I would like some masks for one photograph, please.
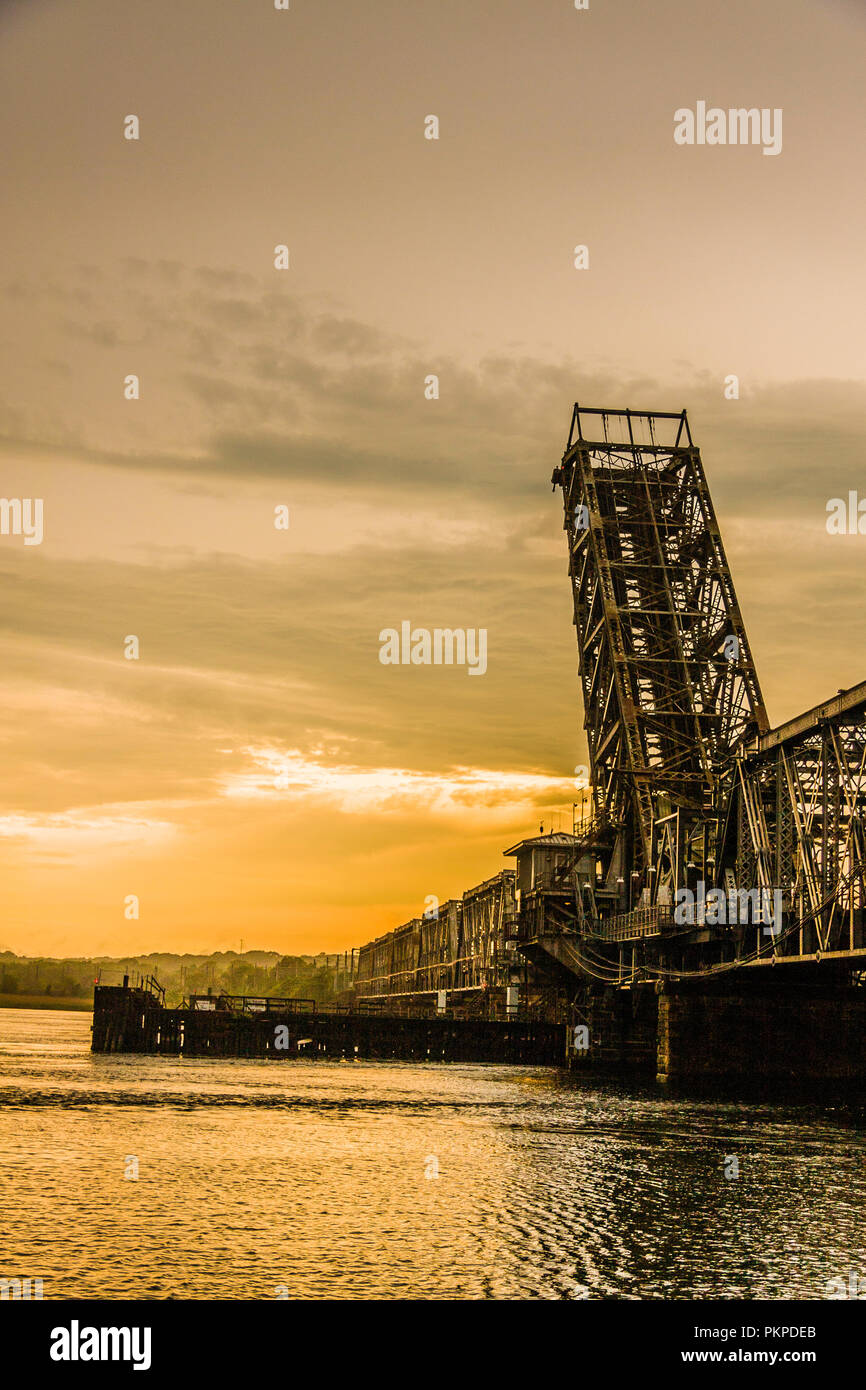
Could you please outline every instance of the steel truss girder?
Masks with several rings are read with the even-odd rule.
[[[866,686],[859,700],[838,701],[813,721],[804,716],[746,750],[740,762],[741,802],[737,877],[744,886],[760,886],[758,862],[762,849],[768,851],[773,885],[782,890],[789,930],[778,954],[820,955],[862,951],[866,942]],[[757,824],[755,808],[760,810],[761,826]]]
[[[699,454],[690,437],[686,415],[583,411],[576,406],[569,443],[553,482],[562,485],[583,698],[595,810],[598,817],[629,828],[635,863],[646,868],[653,860],[653,823],[676,805],[716,820],[714,851],[718,851],[722,810],[732,793],[733,750],[746,739],[767,731],[768,721],[744,625]],[[604,416],[603,437],[584,438],[584,418]],[[673,443],[656,442],[658,422],[675,422],[677,430]],[[607,420],[618,422],[618,440],[610,440]]]

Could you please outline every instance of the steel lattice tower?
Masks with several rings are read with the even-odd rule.
[[[595,817],[626,836],[624,860],[644,871],[654,860],[654,828],[677,810],[703,828],[705,857],[718,863],[734,777],[732,755],[738,744],[768,729],[767,715],[699,452],[692,442],[685,410],[680,414],[579,409],[575,404],[567,448],[552,483],[562,486]]]

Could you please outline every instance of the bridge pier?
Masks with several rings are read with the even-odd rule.
[[[584,1024],[587,1030],[585,1050],[571,1048],[569,1054],[569,1067],[576,1070],[586,1067],[604,1072],[644,1072],[651,1075],[656,1068],[658,1000],[651,985],[631,990],[601,988],[591,990],[573,1014],[573,1028]]]
[[[658,1081],[718,1082],[727,1080],[790,1083],[866,1083],[866,989],[834,983],[801,983],[774,970],[772,979],[744,979],[740,972],[711,981],[666,981],[660,989],[658,1002],[657,1075]]]

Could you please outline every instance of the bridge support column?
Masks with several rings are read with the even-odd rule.
[[[582,1024],[586,1027],[587,1045],[584,1051],[569,1049],[568,1062],[570,1068],[617,1072],[642,1071],[652,1075],[655,1066],[657,1031],[657,1001],[651,985],[636,990],[592,989],[573,1013],[572,1028]]]
[[[771,980],[753,980],[727,974],[712,982],[664,982],[659,991],[657,1074],[659,1081],[715,1082],[730,1079],[744,1081],[866,1083],[866,990],[838,984],[802,984],[775,977]]]

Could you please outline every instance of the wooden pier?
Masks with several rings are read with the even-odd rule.
[[[200,1057],[266,1058],[276,1060],[395,1060],[533,1065],[560,1065],[565,1059],[565,1028],[561,1025],[520,1018],[501,1020],[430,1015],[408,1016],[351,1008],[321,1012],[310,1000],[194,996],[178,1008],[165,1008],[163,992],[154,980],[133,985],[95,987],[92,1050],[97,1053],[125,1052]]]

